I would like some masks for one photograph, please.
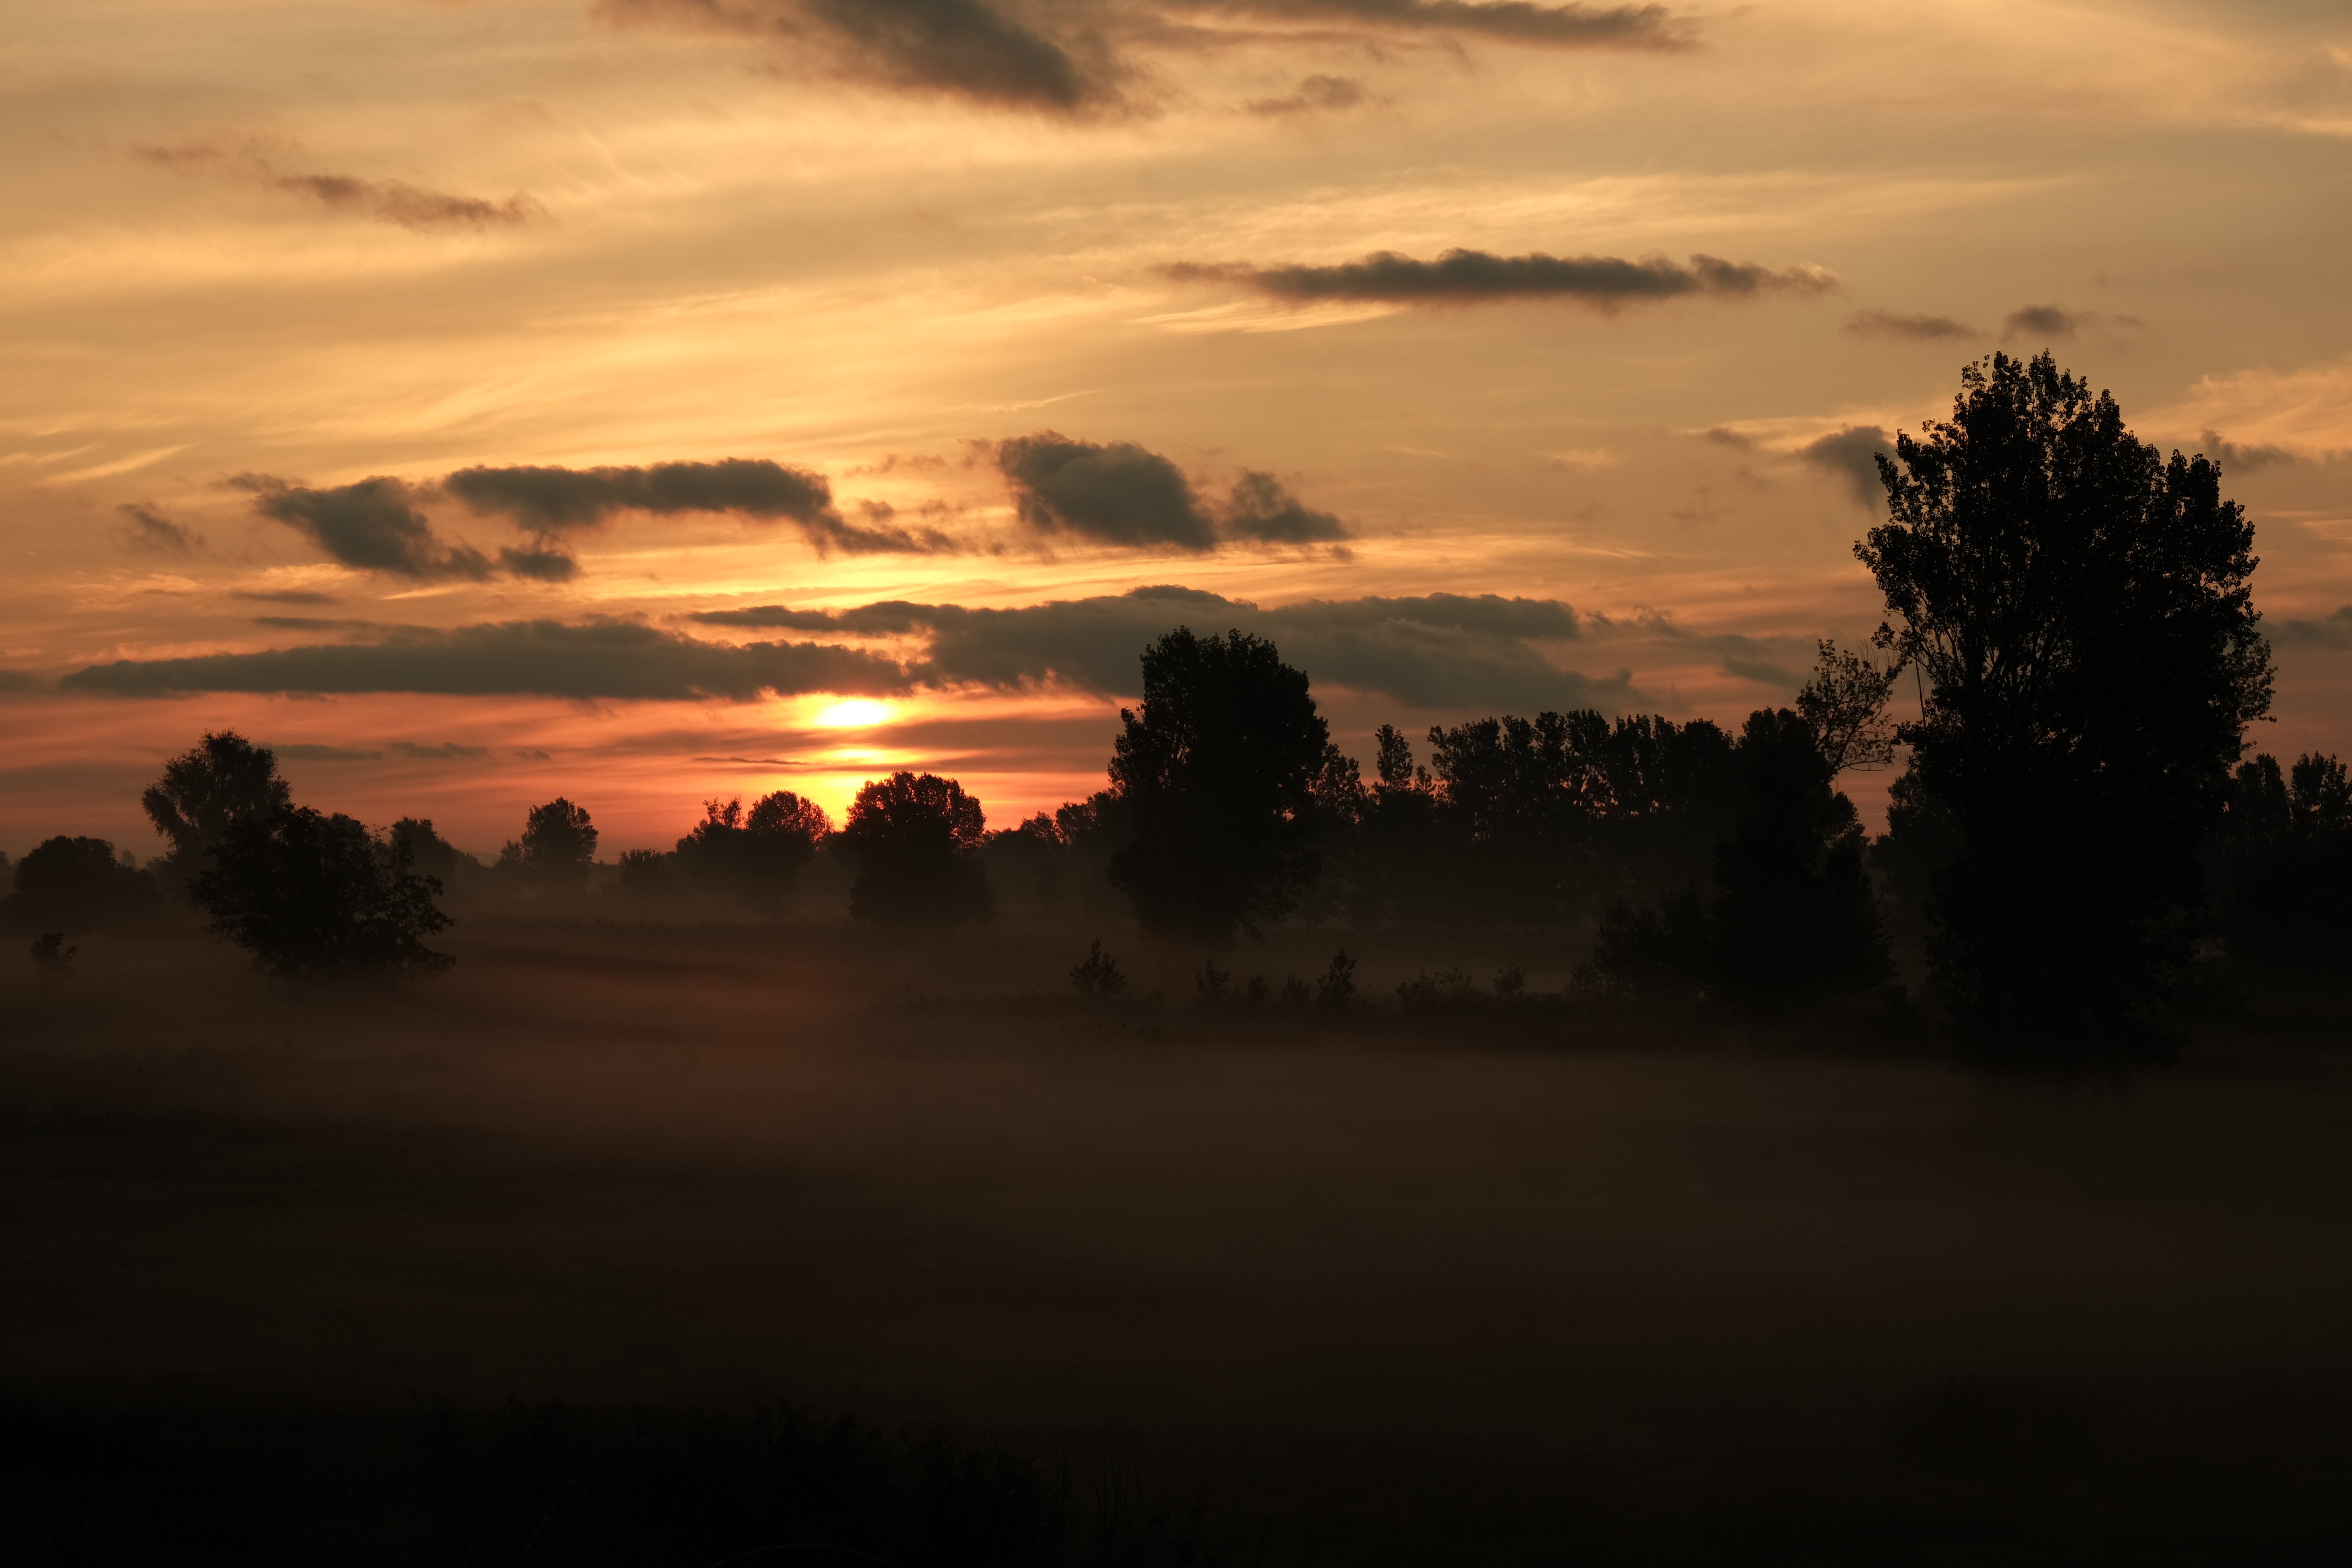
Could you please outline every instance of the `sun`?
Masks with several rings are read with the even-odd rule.
[[[820,727],[838,729],[867,728],[882,723],[894,715],[894,705],[884,701],[866,699],[850,699],[835,702],[816,711],[812,721]]]

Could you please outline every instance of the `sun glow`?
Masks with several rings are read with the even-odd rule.
[[[820,727],[834,729],[870,728],[884,722],[895,715],[895,706],[888,702],[866,699],[849,699],[835,702],[818,710],[812,718],[812,722]]]

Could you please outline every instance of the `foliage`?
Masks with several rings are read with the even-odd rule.
[[[2213,848],[2221,926],[2233,954],[2243,961],[2302,963],[2334,956],[2352,932],[2352,773],[2335,756],[2306,752],[2285,770],[2268,753],[2239,765]]]
[[[45,989],[70,980],[79,953],[79,948],[68,944],[63,931],[50,931],[36,937],[30,944],[29,956],[39,982]]]
[[[1137,920],[1150,931],[1223,942],[1237,931],[1287,913],[1314,874],[1315,784],[1325,769],[1328,729],[1317,712],[1305,673],[1282,663],[1275,644],[1236,631],[1203,638],[1181,626],[1158,639],[1142,656],[1143,700],[1139,710],[1124,710],[1109,768],[1111,789],[1129,815],[1128,834],[1109,863],[1110,880],[1129,898]]]
[[[205,731],[197,746],[167,763],[160,778],[142,794],[142,804],[146,815],[173,847],[158,868],[166,881],[184,887],[209,868],[211,852],[237,823],[285,810],[290,804],[289,785],[277,773],[275,754],[253,745],[235,731]]]
[[[1832,776],[1847,770],[1870,771],[1890,765],[1895,756],[1895,725],[1886,713],[1887,701],[1901,668],[1900,663],[1881,667],[1861,655],[1840,649],[1832,639],[1821,639],[1816,668],[1799,694],[1796,706],[1811,730],[1818,751]]]
[[[292,981],[373,976],[429,976],[446,970],[455,960],[423,944],[451,923],[435,904],[441,883],[413,872],[408,845],[377,837],[349,816],[289,806],[266,816],[247,816],[235,823],[213,853],[214,864],[192,887],[193,900],[209,916],[208,930],[249,950],[257,964],[278,978]]]
[[[519,878],[536,890],[553,893],[576,893],[583,888],[594,858],[599,835],[587,810],[560,797],[529,811],[524,833],[519,840],[509,840],[502,848],[497,868],[509,878]]]
[[[823,807],[792,792],[775,792],[756,800],[747,814],[740,800],[705,802],[705,818],[676,844],[676,870],[691,884],[725,894],[751,907],[773,913],[833,827]]]
[[[156,903],[154,880],[105,839],[58,836],[43,842],[16,864],[12,879],[14,892],[5,910],[15,929],[37,931],[53,927],[70,932],[132,926],[152,916]]]
[[[866,784],[856,797],[841,837],[859,868],[850,900],[854,918],[898,926],[950,925],[989,919],[994,901],[977,854],[985,830],[982,803],[966,795],[955,780],[902,772]]]
[[[454,889],[460,875],[480,872],[480,865],[439,837],[431,820],[404,816],[394,824],[387,834],[391,845],[406,851],[411,867],[417,874],[439,879],[446,889]]]
[[[1354,978],[1357,963],[1342,950],[1334,956],[1323,975],[1316,983],[1316,1000],[1322,1005],[1341,1005],[1350,1002],[1356,994],[1357,987]]]
[[[2268,710],[2272,664],[2249,600],[2252,530],[2209,460],[2164,457],[2129,435],[2113,398],[2059,371],[2047,353],[2025,363],[1999,354],[1966,369],[1951,420],[1898,438],[1896,458],[1879,458],[1890,518],[1856,546],[1898,623],[1883,640],[1926,679],[1922,717],[1900,730],[1922,791],[1948,810],[1958,831],[1951,862],[1934,877],[1929,963],[1939,994],[1990,1047],[2063,1047],[2099,1040],[2128,1048],[2187,960],[2202,895],[2196,846],[2221,816],[2246,724]]]
[[[1092,996],[1109,996],[1124,991],[1128,982],[1114,958],[1106,952],[1099,939],[1091,941],[1088,954],[1070,970],[1072,984],[1081,994]]]

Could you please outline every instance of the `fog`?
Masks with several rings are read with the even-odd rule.
[[[2339,1540],[2352,1294],[2351,1064],[2336,1014],[2298,1006],[2205,1029],[2176,1069],[2141,1078],[1983,1076],[1867,1015],[1775,1025],[1569,995],[1558,952],[1481,940],[1279,929],[1218,956],[1233,974],[1317,974],[1342,944],[1359,963],[1349,1005],[1202,1003],[1199,952],[1147,947],[1129,926],[1015,911],[951,936],[895,936],[811,916],[738,926],[467,922],[440,942],[459,962],[432,986],[352,991],[272,989],[233,950],[185,934],[86,938],[70,980],[9,974],[0,1082],[9,1221],[0,1227],[14,1562],[208,1561],[205,1519],[164,1510],[184,1469],[234,1476],[247,1561],[446,1561],[389,1526],[354,1531],[348,1495],[391,1517],[433,1507],[381,1479],[401,1423],[552,1399],[573,1411],[738,1412],[771,1400],[1032,1458],[1098,1517],[1108,1478],[1183,1528],[1118,1541],[1077,1530],[1024,1561],[1339,1563],[1900,1560],[1957,1542],[1955,1561],[2292,1559]],[[499,1560],[607,1561],[563,1531],[593,1501],[553,1466],[467,1493],[526,1500]],[[1131,981],[1116,998],[1077,997],[1068,971],[1099,936]],[[1409,1006],[1397,986],[1449,966],[1479,987]],[[1517,963],[1526,993],[1498,1000],[1486,978]],[[974,1549],[894,1560],[1012,1561]]]

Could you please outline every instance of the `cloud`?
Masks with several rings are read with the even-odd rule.
[[[1627,631],[1716,656],[1719,672],[1793,693],[1802,685],[1806,676],[1781,661],[1791,649],[1810,658],[1811,644],[1791,637],[1764,639],[1734,633],[1699,633],[1684,628],[1666,614],[1653,610],[1642,610],[1619,617],[1595,614],[1591,618],[1594,626],[1603,631]]]
[[[840,74],[903,92],[952,96],[996,107],[1067,115],[1117,103],[1117,82],[1125,72],[1098,36],[1068,8],[1041,8],[1039,16],[1015,16],[1015,7],[968,0],[600,0],[596,14],[611,22],[694,26],[773,39],[798,55],[816,47]]]
[[[1303,544],[1349,538],[1349,531],[1336,515],[1307,508],[1271,474],[1247,470],[1234,483],[1230,497],[1219,511],[1223,531],[1230,537],[1270,543]]]
[[[437,746],[426,746],[405,741],[396,741],[387,743],[386,751],[392,755],[411,760],[436,761],[484,761],[489,757],[488,747],[466,745],[455,742],[446,742]]]
[[[149,503],[123,503],[116,509],[128,520],[125,540],[133,549],[157,553],[187,554],[205,547],[203,536],[163,515]]]
[[[2199,444],[2202,453],[2225,468],[2242,472],[2294,462],[2297,455],[2284,447],[2261,444],[2242,445],[2234,443],[2210,428],[2200,433]]]
[[[565,582],[575,576],[579,570],[576,559],[560,551],[544,549],[524,550],[501,548],[499,559],[503,568],[515,576],[548,582]]]
[[[261,591],[240,590],[233,592],[232,597],[258,602],[300,605],[321,605],[340,602],[335,596],[312,590],[278,590]]]
[[[280,758],[292,762],[352,762],[382,760],[383,752],[354,750],[322,744],[278,742],[271,744],[268,749]]]
[[[929,647],[910,670],[928,684],[1021,689],[1052,681],[1108,695],[1132,695],[1139,687],[1139,655],[1147,644],[1181,623],[1205,633],[1235,628],[1269,637],[1318,683],[1352,688],[1423,709],[1517,708],[1523,710],[1622,703],[1631,698],[1627,676],[1596,679],[1554,667],[1537,644],[1575,640],[1581,633],[1575,611],[1559,601],[1439,594],[1418,597],[1315,600],[1272,609],[1178,585],[1156,585],[1124,594],[1001,610],[890,601],[828,613],[779,606],[700,613],[692,618],[707,625],[817,631],[860,637],[926,637]]]
[[[1679,50],[1692,46],[1692,25],[1656,5],[1591,7],[1578,4],[1546,5],[1513,0],[1472,5],[1462,0],[1204,0],[1207,7],[1284,18],[1342,20],[1395,28],[1473,33],[1517,43],[1556,47]]]
[[[376,476],[348,485],[320,489],[293,485],[268,474],[240,474],[227,482],[253,493],[256,510],[297,530],[341,564],[416,580],[485,579],[491,574],[491,563],[470,546],[442,542],[413,503],[417,497],[403,479]]]
[[[1279,117],[1318,111],[1342,110],[1365,101],[1367,96],[1360,84],[1351,79],[1319,74],[1305,77],[1291,96],[1255,100],[1244,105],[1248,112],[1265,117]]]
[[[1095,445],[1046,431],[998,443],[994,458],[1011,489],[1020,521],[1038,533],[1067,533],[1093,541],[1129,547],[1171,546],[1194,552],[1212,551],[1217,542],[1214,529],[1184,475],[1171,460],[1129,442]]]
[[[1843,478],[1856,501],[1866,509],[1874,510],[1885,495],[1876,463],[1876,455],[1883,451],[1892,455],[1894,440],[1884,429],[1874,426],[1854,426],[1821,437],[1797,449],[1800,459]]]
[[[1810,266],[1774,270],[1755,263],[1737,263],[1695,254],[1686,266],[1658,255],[1637,260],[1595,256],[1558,258],[1539,252],[1515,258],[1455,247],[1427,262],[1390,251],[1373,253],[1358,261],[1328,266],[1293,265],[1260,268],[1245,264],[1175,264],[1162,270],[1179,282],[1224,283],[1293,303],[1337,300],[1441,305],[1542,299],[1569,299],[1606,311],[1631,303],[1696,295],[1743,299],[1769,289],[1816,294],[1838,287],[1833,274]]]
[[[910,681],[898,664],[875,655],[834,645],[761,643],[734,646],[703,642],[625,620],[594,620],[577,625],[539,620],[479,624],[446,631],[403,627],[379,640],[96,665],[66,676],[61,689],[93,695],[147,698],[201,692],[339,694],[407,692],[468,696],[533,695],[581,700],[752,700],[768,692],[880,695],[906,690]]]
[[[2224,430],[2242,455],[2267,449],[2303,459],[2324,460],[2352,450],[2352,355],[2284,370],[2256,368],[2203,376],[2191,385],[2181,402],[2146,416],[2149,427],[2176,432],[2205,432],[2209,443],[2221,439],[2210,433]]]
[[[1727,426],[1717,426],[1708,428],[1699,433],[1703,438],[1712,443],[1743,450],[1752,450],[1757,443],[1753,437]]]
[[[2003,321],[2004,339],[2022,337],[2059,340],[2074,337],[2083,324],[2083,318],[2054,305],[2027,305],[2011,313]]]
[[[0,693],[29,693],[45,689],[44,683],[29,672],[0,668]]]
[[[1330,513],[1307,509],[1270,473],[1244,470],[1223,502],[1206,500],[1172,460],[1131,443],[1095,444],[1046,431],[998,442],[993,456],[1013,494],[1017,516],[1040,534],[1066,533],[1101,543],[1140,549],[1172,547],[1194,552],[1213,552],[1223,539],[1296,545],[1349,538],[1345,523]]]
[[[790,520],[822,554],[836,549],[851,553],[942,553],[956,549],[952,541],[936,530],[884,526],[869,512],[867,525],[848,523],[835,508],[830,484],[821,474],[770,460],[730,458],[717,461],[672,461],[643,467],[602,467],[580,470],[551,466],[473,467],[445,476],[441,487],[479,514],[503,514],[544,542],[576,529],[597,527],[616,511],[637,510],[655,514],[729,513],[759,524]]]
[[[142,161],[182,172],[211,167],[245,170],[268,189],[311,201],[323,206],[414,229],[503,227],[530,223],[546,217],[545,208],[531,195],[520,192],[499,201],[433,191],[399,181],[375,181],[354,175],[287,171],[284,161],[299,155],[299,146],[284,139],[256,136],[224,144],[199,142],[171,145],[133,145],[130,153]]]
[[[1858,311],[1843,323],[1842,331],[1860,337],[1920,342],[1972,339],[1981,335],[1979,331],[1947,316],[1919,313],[1903,313],[1873,309]]]
[[[2281,647],[2330,649],[2352,649],[2352,605],[2346,605],[2326,616],[2314,619],[2285,619],[2267,620],[2268,635],[2272,642]]]

